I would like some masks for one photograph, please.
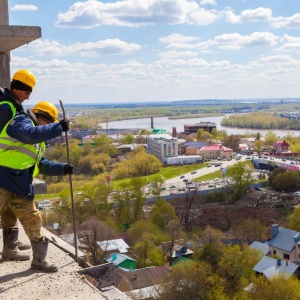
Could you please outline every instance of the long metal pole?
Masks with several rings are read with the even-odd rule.
[[[70,173],[69,175],[70,188],[71,198],[72,209],[73,221],[74,241],[75,251],[75,259],[78,264],[78,260],[77,241],[76,222],[75,208],[73,192],[72,181],[72,176]],[[68,136],[67,131],[65,131],[65,135],[67,154],[67,160],[70,165],[70,153],[69,149]],[[66,120],[65,110],[63,104],[61,100],[59,100],[63,115],[64,120]]]

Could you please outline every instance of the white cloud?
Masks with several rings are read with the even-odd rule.
[[[93,43],[90,42],[86,43],[77,43],[65,45],[58,43],[60,42],[39,39],[31,43],[27,46],[25,46],[20,50],[25,50],[30,49],[35,52],[39,56],[45,56],[49,55],[58,57],[61,56],[72,55],[94,57],[107,55],[126,54],[130,54],[139,51],[141,48],[141,46],[137,44],[124,42],[118,39],[108,39],[100,41]]]
[[[198,55],[198,52],[190,51],[177,51],[173,50],[171,51],[163,52],[158,54],[159,57],[168,58],[175,58],[194,57]]]
[[[300,14],[298,13],[292,16],[288,17],[278,17],[273,19],[271,25],[274,28],[285,28],[296,29],[300,28]]]
[[[278,42],[279,37],[276,36],[269,32],[255,32],[250,35],[242,35],[237,33],[229,34],[224,34],[216,37],[212,40],[217,44],[221,46],[218,46],[223,49],[239,49],[243,47],[268,47],[276,45]]]
[[[268,8],[258,7],[260,8],[246,10],[242,11],[240,15],[238,15],[234,14],[232,10],[227,10],[225,13],[226,20],[230,23],[246,23],[253,22],[268,21],[272,20],[272,10]]]
[[[215,22],[222,17],[222,14],[217,12],[213,10],[209,11],[202,8],[200,8],[196,10],[192,12],[191,12],[187,19],[187,23],[189,24],[198,25],[209,25]]]
[[[30,98],[30,104],[44,99],[55,102],[61,99],[67,103],[75,103],[84,101],[98,103],[134,101],[172,100],[179,99],[231,98],[235,97],[239,98],[264,97],[280,97],[292,95],[292,93],[286,94],[286,84],[293,82],[293,91],[299,90],[298,78],[300,77],[300,60],[288,55],[265,56],[258,59],[238,64],[234,64],[228,60],[215,60],[211,61],[195,58],[179,58],[166,57],[148,64],[143,64],[133,60],[126,63],[114,64],[94,63],[90,64],[82,63],[71,63],[65,60],[56,59],[45,61],[20,57],[12,55],[12,73],[22,66],[32,71],[37,76],[37,88]]]
[[[38,9],[38,7],[34,5],[15,5],[10,9],[13,11],[37,11]]]
[[[285,34],[280,40],[280,42],[283,44],[277,49],[275,50],[278,52],[286,52],[299,53],[300,51],[300,37],[296,37]]]
[[[159,38],[159,41],[162,43],[168,44],[177,43],[182,43],[194,41],[199,39],[198,37],[186,36],[179,34],[175,33],[171,33],[173,34],[163,37]]]
[[[213,6],[217,5],[217,4],[216,0],[201,0],[200,3],[200,5],[215,5]]]
[[[158,24],[183,24],[185,23],[201,25],[207,25],[213,23],[216,19],[220,17],[218,13],[200,8],[196,1],[190,0],[130,0],[126,0],[110,3],[106,3],[94,0],[89,0],[85,2],[76,2],[66,12],[58,14],[55,26],[60,27],[69,28],[74,27],[87,29],[97,27],[104,25],[115,25],[120,26],[135,27]]]

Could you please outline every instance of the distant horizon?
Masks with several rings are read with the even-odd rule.
[[[300,101],[300,97],[288,97],[284,98],[280,97],[278,98],[248,98],[240,99],[242,98],[236,99],[201,99],[179,100],[173,100],[149,101],[145,102],[141,101],[131,102],[115,102],[105,103],[101,102],[95,103],[97,102],[83,103],[64,103],[63,101],[63,105],[68,106],[95,106],[99,105],[103,106],[120,105],[136,105],[149,106],[152,104],[162,104],[166,103],[171,104],[177,102],[189,102],[214,101],[218,102],[227,101],[237,102],[250,101],[256,102],[260,101],[267,102],[271,102],[283,100],[293,101]],[[34,104],[23,104],[23,107],[29,107],[29,108],[35,105],[37,103],[32,103]],[[54,102],[48,101],[50,102],[57,106],[61,106],[59,102]]]

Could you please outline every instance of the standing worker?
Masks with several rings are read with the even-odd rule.
[[[48,102],[40,102],[34,107],[32,111],[28,110],[28,113],[21,111],[6,124],[0,134],[0,211],[5,204],[10,208],[20,221],[31,243],[33,255],[33,259],[31,264],[31,268],[41,270],[45,272],[55,272],[58,270],[56,266],[46,261],[48,242],[43,235],[42,228],[42,221],[40,213],[33,202],[34,196],[34,190],[32,185],[33,177],[39,173],[52,176],[58,176],[72,174],[74,169],[71,164],[49,161],[43,155],[45,148],[45,141],[60,136],[63,131],[68,131],[69,128],[68,121],[64,120],[58,121],[58,112],[55,106]],[[13,244],[10,246],[17,248],[17,245]]]
[[[23,111],[22,103],[26,100],[28,100],[32,91],[36,84],[36,78],[29,70],[19,70],[13,75],[10,87],[10,89],[6,88],[0,88],[0,133],[6,124],[19,112]],[[19,231],[18,226],[17,219],[10,207],[4,206],[1,211],[1,218],[3,238],[3,245],[2,258],[8,260],[29,260],[30,256],[28,253],[20,251],[30,249],[30,244],[19,241],[18,236]],[[19,247],[13,247],[16,243]]]

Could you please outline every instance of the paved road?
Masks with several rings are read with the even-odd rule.
[[[180,180],[180,176],[165,180],[164,184],[162,185],[167,189],[162,191],[162,195],[167,195],[171,193],[178,193],[178,188],[186,188],[186,184],[183,180],[183,179],[187,179],[188,181],[192,181],[196,178],[212,173],[219,171],[221,167],[224,168],[231,166],[239,162],[234,159],[230,161],[219,161],[222,162],[222,165],[217,167],[213,166],[209,167],[205,167],[198,169],[194,169],[198,173],[194,174],[191,174],[191,172],[182,175],[186,176]],[[243,159],[238,161],[244,161],[245,159],[246,158],[241,158]],[[169,188],[172,186],[176,186],[176,188]]]

